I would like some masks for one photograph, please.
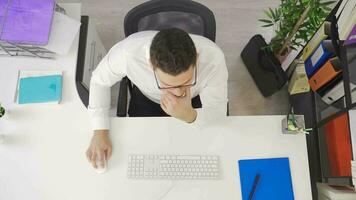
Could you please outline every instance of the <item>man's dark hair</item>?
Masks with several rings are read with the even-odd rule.
[[[168,28],[170,29],[165,29],[158,32],[153,39],[150,48],[150,56],[151,62],[154,68],[156,67],[162,70],[162,71],[171,75],[177,75],[188,70],[191,65],[196,66],[197,55],[195,46],[193,42],[188,33],[180,29],[176,28]]]

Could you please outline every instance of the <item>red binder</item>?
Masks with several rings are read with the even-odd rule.
[[[325,126],[325,132],[328,154],[330,169],[330,176],[351,176],[351,168],[352,152],[350,134],[349,128],[348,113],[346,113],[329,122]]]
[[[341,73],[341,65],[339,59],[336,57],[329,60],[309,79],[309,83],[312,90],[316,92],[317,90],[333,79]]]

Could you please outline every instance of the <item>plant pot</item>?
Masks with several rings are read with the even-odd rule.
[[[285,51],[281,54],[276,53],[274,54],[278,61],[282,64],[292,51],[292,50],[289,46],[286,51]]]
[[[6,112],[4,108],[0,106],[0,119],[4,118],[5,116],[5,114]],[[5,139],[5,136],[3,135],[1,131],[0,132],[0,144],[3,144]]]
[[[0,118],[4,117],[6,113],[6,112],[5,108],[4,108],[0,106]]]

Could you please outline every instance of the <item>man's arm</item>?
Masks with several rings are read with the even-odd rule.
[[[92,74],[90,85],[89,102],[88,109],[91,121],[92,129],[95,130],[106,130],[110,129],[110,125],[109,114],[111,102],[111,87],[116,83],[122,79],[126,74],[126,61],[125,57],[124,52],[121,53],[118,46],[114,46],[106,56],[101,61],[98,66]]]
[[[202,108],[194,109],[198,112],[195,120],[192,124],[196,125],[200,127],[213,122],[226,116],[227,110],[227,104],[228,100],[227,95],[228,91],[228,87],[227,83],[228,79],[228,73],[223,53],[221,52],[218,56],[217,60],[213,64],[218,66],[215,67],[216,70],[211,73],[208,80],[206,85],[200,93],[199,95],[202,103]]]
[[[126,74],[126,55],[121,50],[120,43],[112,48],[109,52],[102,60],[92,74],[90,85],[89,101],[88,110],[94,134],[92,138],[91,143],[86,153],[89,162],[91,162],[94,168],[97,168],[99,164],[103,168],[105,162],[110,158],[112,150],[111,142],[109,137],[110,121],[111,90],[112,86],[123,78]]]

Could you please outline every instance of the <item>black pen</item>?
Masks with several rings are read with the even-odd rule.
[[[258,184],[260,179],[260,174],[256,174],[255,178],[254,179],[253,185],[251,191],[250,191],[248,200],[252,200],[256,190]]]

